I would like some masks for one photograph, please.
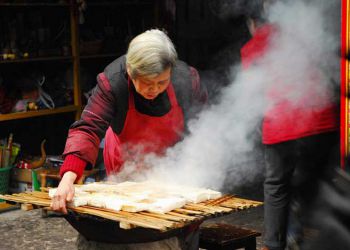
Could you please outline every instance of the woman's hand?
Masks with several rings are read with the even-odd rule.
[[[73,172],[69,171],[65,173],[64,174],[60,182],[56,192],[53,198],[52,199],[51,207],[54,211],[61,212],[67,215],[66,202],[71,202],[74,196],[74,182],[75,182],[77,175]]]

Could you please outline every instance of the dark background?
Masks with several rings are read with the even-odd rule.
[[[83,11],[84,23],[79,26],[81,56],[80,65],[81,85],[83,93],[89,91],[95,84],[96,75],[100,72],[113,60],[126,52],[128,42],[136,35],[150,28],[158,28],[165,29],[175,44],[180,59],[195,67],[199,70],[203,83],[207,85],[211,102],[214,102],[219,89],[229,83],[228,77],[231,67],[239,62],[239,49],[249,38],[244,16],[247,12],[242,10],[242,1],[187,0],[167,1],[154,0],[142,1],[128,1],[87,1],[87,8]],[[45,6],[33,7],[20,6],[0,7],[0,41],[1,51],[8,47],[12,40],[16,40],[16,45],[20,51],[29,51],[33,57],[48,56],[59,56],[70,39],[69,15],[66,8]],[[0,138],[5,138],[12,132],[14,136],[14,141],[20,143],[22,147],[22,151],[31,154],[40,154],[40,143],[45,137],[47,141],[46,148],[48,154],[61,154],[64,147],[65,139],[69,126],[74,120],[73,113],[60,114],[0,122]],[[67,60],[29,63],[0,63],[1,84],[10,90],[11,95],[16,96],[24,86],[21,77],[27,77],[32,72],[44,74],[47,78],[43,87],[58,103],[62,102],[60,89],[69,90],[72,73],[71,61]],[[224,13],[220,6],[226,2],[231,2],[234,12]],[[45,36],[41,39],[33,38],[33,32],[43,28]],[[52,3],[52,1],[29,1],[21,1],[26,3]],[[95,48],[97,54],[105,55],[100,57],[89,56]],[[87,100],[82,96],[83,102]],[[15,1],[4,1],[11,3]]]

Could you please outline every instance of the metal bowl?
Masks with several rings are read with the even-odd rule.
[[[136,243],[142,243],[162,240],[176,236],[180,236],[185,235],[195,226],[196,227],[200,225],[203,221],[195,221],[180,228],[173,229],[163,232],[153,229],[144,228],[138,227],[130,229],[123,229],[119,227],[119,222],[94,216],[90,215],[81,214],[71,211],[64,217],[76,230],[88,240],[107,243],[125,244]]]

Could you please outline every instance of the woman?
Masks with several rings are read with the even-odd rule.
[[[281,75],[284,81],[272,81],[268,87],[265,94],[267,105],[262,123],[262,142],[265,148],[264,215],[264,250],[300,249],[299,243],[303,240],[302,228],[298,217],[300,212],[295,204],[305,207],[312,203],[315,194],[319,192],[318,182],[331,174],[331,169],[337,161],[333,154],[337,151],[338,143],[339,116],[336,101],[327,81],[322,71],[314,65],[309,64],[307,73],[294,78],[284,77],[286,71],[278,71],[273,63],[271,69],[277,75]],[[272,42],[283,40],[281,27],[276,24],[269,23],[260,18],[253,16],[248,22],[252,37],[241,49],[242,65],[243,70],[248,70],[255,66],[263,67],[261,59],[274,49]],[[301,210],[303,217],[308,214],[309,210]],[[281,57],[281,66],[285,62]]]
[[[123,162],[133,157],[136,152],[162,154],[167,148],[172,146],[182,138],[185,130],[185,121],[198,111],[198,104],[204,103],[207,98],[207,92],[199,83],[198,71],[177,59],[177,54],[173,44],[165,33],[156,29],[152,29],[137,36],[131,41],[126,55],[117,59],[105,68],[104,72],[99,74],[97,78],[98,82],[79,121],[75,122],[70,128],[64,152],[65,161],[60,170],[62,178],[52,202],[52,209],[66,213],[66,202],[71,201],[74,195],[74,182],[80,178],[87,163],[94,164],[97,157],[100,141],[105,135],[104,159],[107,176],[117,172],[121,169]]]

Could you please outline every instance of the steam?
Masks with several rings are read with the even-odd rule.
[[[245,71],[240,70],[239,66],[232,66],[232,83],[221,91],[221,101],[202,112],[196,120],[192,120],[189,125],[190,135],[167,151],[165,156],[160,158],[153,155],[147,155],[144,160],[148,166],[154,167],[145,172],[135,174],[133,163],[127,162],[124,167],[125,171],[116,178],[133,178],[137,180],[145,178],[195,186],[208,187],[220,190],[224,182],[229,178],[229,184],[237,187],[248,182],[253,182],[255,178],[263,174],[263,168],[262,164],[253,160],[257,143],[262,139],[258,131],[266,108],[277,103],[267,102],[265,98],[271,84],[278,82],[280,87],[274,89],[278,93],[288,89],[288,94],[283,96],[298,105],[307,105],[309,99],[311,105],[322,107],[325,102],[325,98],[334,98],[324,94],[325,86],[331,94],[333,87],[329,78],[315,69],[320,68],[325,72],[332,67],[336,69],[336,53],[338,41],[329,29],[329,22],[325,23],[324,15],[329,10],[333,10],[334,6],[328,0],[320,1],[302,1],[290,0],[276,3],[268,9],[267,18],[270,22],[275,23],[280,27],[280,35],[273,38],[271,49],[265,56],[260,58],[260,66],[253,67]],[[316,75],[319,84],[310,85]],[[310,71],[316,71],[310,75]]]

